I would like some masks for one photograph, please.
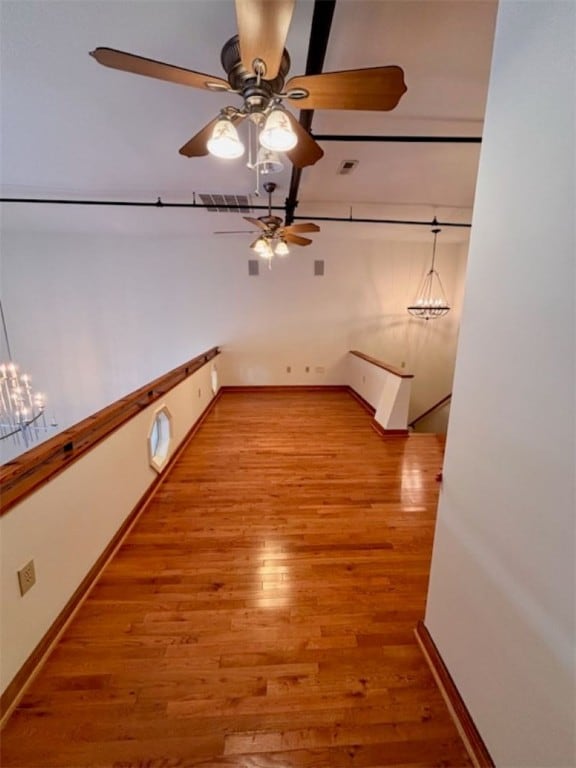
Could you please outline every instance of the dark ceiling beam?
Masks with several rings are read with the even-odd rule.
[[[189,203],[165,203],[160,198],[155,202],[107,200],[57,199],[35,198],[19,198],[5,197],[0,199],[0,203],[40,204],[125,207],[203,209],[213,209],[216,205],[199,203],[194,201]],[[430,226],[437,224],[444,227],[471,227],[471,224],[463,223],[437,222],[364,218],[356,218],[351,215],[346,217],[310,216],[298,216],[294,215],[292,220],[307,220],[312,219],[322,221],[358,223],[392,224]],[[249,204],[249,210],[269,210],[269,205],[257,205]],[[238,207],[228,206],[230,212],[237,213],[246,212],[246,207]],[[283,206],[272,206],[271,209],[280,211],[284,210]]]
[[[434,227],[432,226],[471,228],[471,223],[444,222],[440,222],[435,219],[431,221],[403,220],[353,217],[342,217],[320,216],[313,215],[309,216],[295,215],[293,220],[308,220],[334,222],[359,223],[401,225]]]
[[[88,205],[97,206],[101,205],[118,206],[125,208],[217,208],[213,203],[197,203],[195,199],[192,203],[164,203],[160,198],[154,203],[129,200],[56,200],[43,197],[0,197],[0,203],[28,203],[34,205]],[[395,219],[363,219],[350,216],[293,216],[292,221],[312,218],[317,221],[344,221],[360,224],[402,224],[417,225],[425,227],[430,227],[437,224],[443,227],[471,227],[471,224],[462,224],[446,221],[433,222],[429,221],[402,221]],[[250,205],[249,210],[268,211],[268,205]],[[241,206],[236,209],[229,205],[230,213],[242,213],[247,209]],[[280,205],[272,205],[272,211],[283,211],[284,207]]]
[[[318,134],[312,133],[313,138],[317,141],[356,142],[401,142],[408,143],[436,143],[479,144],[483,141],[481,137],[430,136],[398,135],[348,135],[326,134]]]
[[[308,51],[305,75],[316,75],[322,72],[329,39],[336,0],[315,0]],[[285,203],[285,220],[288,226],[294,219],[294,214],[298,201],[298,193],[303,169],[293,167],[288,194]],[[314,110],[300,110],[299,124],[310,133]]]
[[[170,208],[217,209],[223,207],[228,208],[228,212],[249,212],[253,210],[261,210],[268,211],[270,207],[266,204],[258,205],[250,204],[246,206],[219,206],[214,203],[197,203],[194,198],[193,202],[185,203],[165,203],[160,198],[155,202],[126,201],[112,200],[55,199],[37,198],[16,198],[6,197],[0,199],[0,203],[52,204],[63,205],[104,206]],[[284,207],[280,205],[275,206],[273,204],[270,209],[274,210],[283,211]]]

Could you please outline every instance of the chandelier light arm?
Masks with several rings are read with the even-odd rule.
[[[22,432],[30,428],[34,429],[47,430],[48,428],[45,417],[45,412],[41,411],[23,425],[23,428],[19,426],[15,428],[10,432],[1,435],[1,439],[3,439],[15,436]],[[37,427],[32,426],[40,419],[42,419],[42,425]],[[28,444],[29,440],[25,439],[25,443]],[[56,426],[56,424],[52,424],[49,426]]]
[[[434,270],[439,286],[440,286],[442,299],[447,303],[446,298],[446,293],[442,282],[439,274],[437,270]]]
[[[7,387],[7,381],[3,377],[0,381],[0,406],[2,417],[9,412],[8,406],[10,402],[10,395],[9,391]]]

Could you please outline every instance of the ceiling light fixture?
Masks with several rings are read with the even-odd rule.
[[[427,320],[441,317],[445,315],[450,311],[450,307],[446,299],[444,289],[438,273],[435,267],[435,262],[437,235],[441,230],[435,217],[432,223],[433,227],[432,232],[434,235],[431,266],[424,279],[421,285],[415,301],[407,307],[407,311],[415,317]]]
[[[264,257],[268,257],[272,252],[272,250],[268,239],[263,236],[260,236],[254,241],[250,247],[259,255]]]
[[[267,118],[259,137],[260,143],[266,149],[276,152],[283,152],[288,151],[294,148],[298,141],[297,137],[291,126],[288,116],[282,108],[277,106],[270,113]]]
[[[274,249],[274,254],[278,256],[287,256],[290,252],[287,244],[284,240],[280,239],[277,243]]]
[[[262,146],[259,150],[255,167],[261,175],[267,175],[280,172],[285,168],[277,153]]]
[[[31,384],[31,377],[27,374],[20,373],[18,365],[13,362],[3,308],[0,301],[0,310],[3,333],[9,362],[0,362],[0,441],[12,437],[16,445],[22,440],[26,449],[32,441],[38,440],[39,432],[46,431],[51,427],[57,426],[55,422],[48,425],[45,419],[45,411],[46,403],[44,395],[33,391]]]
[[[232,121],[228,116],[224,114],[219,118],[215,124],[210,138],[207,143],[207,147],[210,153],[217,157],[225,159],[232,159],[240,157],[244,152],[244,146],[240,140],[236,129]]]

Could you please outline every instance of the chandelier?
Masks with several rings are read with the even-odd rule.
[[[3,309],[0,301],[0,311],[8,361],[0,363],[0,441],[12,437],[14,442],[18,444],[22,441],[26,448],[39,437],[40,433],[48,431],[52,427],[57,426],[55,422],[47,425],[45,415],[46,402],[44,395],[33,390],[31,384],[31,377],[25,373],[21,373],[17,364],[13,362]]]
[[[450,310],[439,274],[435,268],[435,260],[437,239],[437,235],[441,230],[435,217],[432,223],[433,227],[432,232],[434,236],[433,245],[431,266],[423,280],[419,290],[415,301],[407,307],[407,311],[415,317],[427,320],[441,317],[447,314]]]

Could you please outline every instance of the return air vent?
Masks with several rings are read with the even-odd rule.
[[[358,165],[359,161],[357,160],[343,160],[340,165],[337,172],[340,175],[347,175],[353,172]]]
[[[259,274],[259,261],[257,260],[248,260],[248,272],[249,276],[258,276]]]
[[[209,206],[207,210],[211,212],[234,212],[246,214],[251,212],[251,205],[249,197],[245,195],[215,194],[207,193],[199,194],[199,196],[203,204]]]

